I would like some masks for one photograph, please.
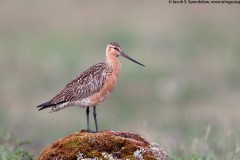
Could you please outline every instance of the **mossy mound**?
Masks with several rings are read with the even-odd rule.
[[[104,131],[97,133],[89,133],[84,130],[79,131],[81,132],[76,132],[64,138],[58,140],[49,146],[44,149],[38,157],[38,160],[65,160],[96,159],[100,159],[104,160],[111,159],[118,159],[141,160],[169,160],[169,157],[160,145],[155,144],[151,144],[145,140],[139,135],[134,133],[124,132]]]

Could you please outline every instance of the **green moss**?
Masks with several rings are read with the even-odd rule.
[[[54,156],[59,158],[72,160],[80,157],[85,158],[90,158],[109,159],[113,158],[122,159],[136,159],[134,153],[136,150],[140,150],[141,147],[147,151],[142,153],[145,159],[151,160],[156,159],[152,153],[149,148],[150,144],[143,139],[143,138],[136,134],[125,132],[116,132],[108,131],[97,133],[88,133],[84,131],[80,131],[82,132],[72,134],[64,138],[59,140],[51,145],[45,148],[39,156],[38,160],[52,159]]]
[[[22,146],[29,143],[28,141],[20,141],[12,139],[9,135],[9,137],[1,139],[0,137],[0,160],[33,160],[33,155],[30,155],[27,151],[22,148]]]

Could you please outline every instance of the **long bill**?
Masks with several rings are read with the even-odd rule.
[[[130,57],[126,54],[123,52],[121,52],[121,55],[126,58],[142,66],[146,66],[144,65]]]

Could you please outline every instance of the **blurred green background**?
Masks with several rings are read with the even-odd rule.
[[[38,112],[35,106],[50,99],[71,80],[93,64],[104,61],[105,57],[105,48],[109,42],[116,41],[120,43],[126,53],[147,66],[145,67],[139,66],[121,57],[122,70],[115,90],[108,100],[97,107],[99,125],[101,130],[129,131],[139,133],[149,141],[162,144],[171,156],[181,156],[188,154],[210,155],[219,159],[231,159],[235,157],[240,157],[240,105],[240,14],[239,5],[182,5],[170,4],[166,1],[125,1],[75,1],[47,1],[13,0],[13,1],[0,1],[0,138],[9,133],[20,140],[30,140],[31,144],[26,147],[31,153],[37,155],[43,147],[60,138],[86,127],[85,109],[74,107],[49,115],[47,110]],[[91,120],[91,127],[95,126]]]

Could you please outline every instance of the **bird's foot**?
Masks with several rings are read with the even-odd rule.
[[[81,129],[80,133],[81,132],[94,133],[99,133],[99,131],[94,131],[86,129]]]
[[[98,133],[98,131],[86,130],[86,132],[91,133]]]

